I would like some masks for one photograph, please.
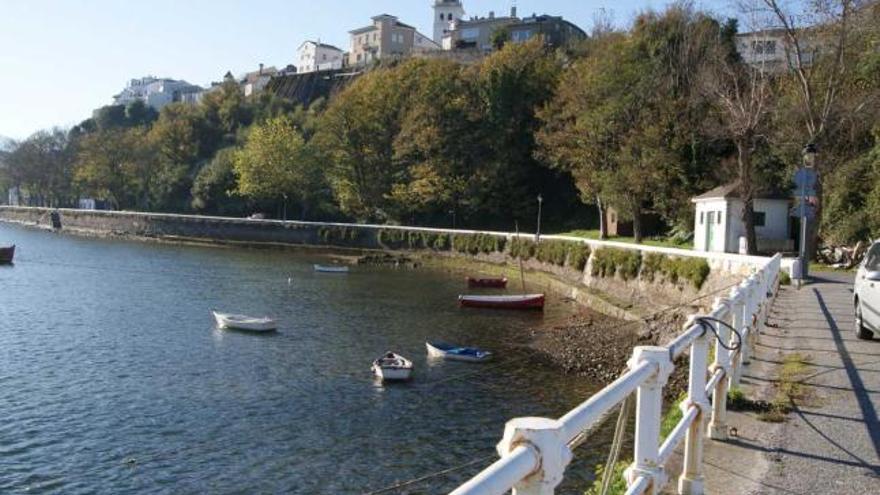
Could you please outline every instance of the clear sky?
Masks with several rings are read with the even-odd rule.
[[[122,89],[129,79],[149,75],[182,79],[203,86],[220,79],[228,69],[237,74],[256,69],[259,63],[281,67],[293,63],[297,47],[304,40],[318,38],[348,51],[348,31],[369,24],[371,15],[391,13],[431,37],[433,32],[432,0],[152,0],[144,2],[117,0],[0,0],[0,135],[20,139],[37,130],[57,126],[68,127],[90,116],[93,109],[111,103],[111,97]],[[595,13],[602,9],[611,10],[618,25],[628,24],[634,13],[647,8],[661,9],[669,2],[654,0],[517,0],[519,16],[541,13],[561,15],[588,31]],[[463,0],[468,15],[486,16],[491,9],[500,15],[510,10],[513,0]],[[705,0],[698,5],[721,12],[727,4],[726,0]]]

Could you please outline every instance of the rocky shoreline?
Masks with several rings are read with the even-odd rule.
[[[551,366],[557,367],[565,373],[586,377],[604,385],[612,382],[625,372],[627,360],[632,356],[633,348],[640,345],[663,345],[680,332],[688,314],[695,312],[683,309],[676,312],[672,311],[645,321],[628,321],[616,319],[588,310],[570,317],[566,322],[545,328],[532,329],[529,347],[537,353],[542,361]],[[664,390],[667,400],[673,400],[686,390],[688,370],[686,357],[676,362],[676,368]]]

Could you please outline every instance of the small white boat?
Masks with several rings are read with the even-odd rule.
[[[255,332],[270,332],[277,330],[277,322],[270,318],[256,318],[243,315],[229,314],[219,313],[214,310],[213,315],[217,323],[218,328],[225,329],[231,329]]]
[[[315,264],[313,269],[317,272],[324,273],[337,273],[335,274],[349,273],[350,270],[348,266],[334,265],[325,265]]]
[[[393,352],[388,352],[373,362],[372,369],[375,375],[384,381],[404,381],[410,379],[413,369],[413,363],[409,360]]]
[[[492,353],[478,348],[464,347],[454,346],[456,345],[440,342],[426,342],[427,353],[429,357],[454,361],[460,361],[477,363],[488,361],[492,358]]]
[[[459,295],[459,303],[462,307],[481,308],[507,309],[520,310],[543,310],[545,303],[545,294],[531,294],[529,295],[509,295],[493,296],[471,295]]]

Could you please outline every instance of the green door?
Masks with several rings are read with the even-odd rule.
[[[706,222],[706,251],[710,253],[713,249],[714,234],[715,218],[715,211],[711,211],[707,213]]]

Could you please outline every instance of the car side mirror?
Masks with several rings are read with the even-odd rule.
[[[875,282],[880,282],[880,271],[869,271],[868,273],[867,271],[865,278],[870,281]]]

